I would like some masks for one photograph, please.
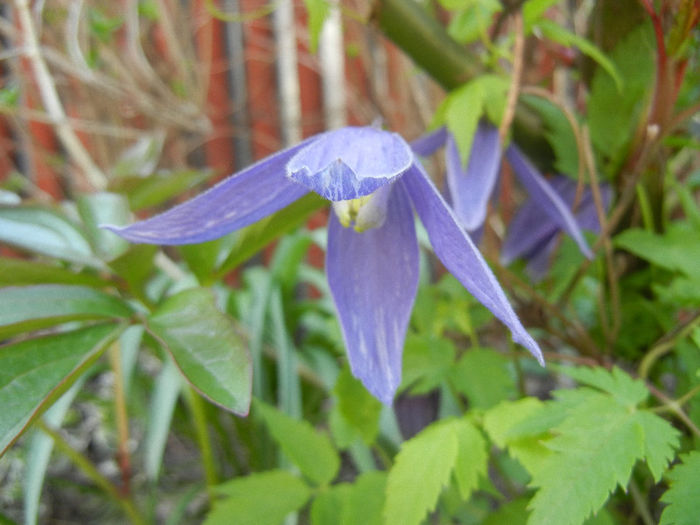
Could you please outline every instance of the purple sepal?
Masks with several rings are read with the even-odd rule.
[[[435,253],[445,266],[465,287],[471,294],[485,306],[511,330],[513,340],[527,348],[540,363],[544,364],[542,353],[537,344],[524,328],[509,303],[504,293],[486,262],[467,234],[459,224],[457,219],[420,165],[416,163],[401,179],[401,184],[406,188],[419,217],[426,229]]]
[[[235,230],[251,224],[285,207],[308,193],[308,189],[289,180],[285,175],[285,165],[295,154],[311,142],[314,138],[270,156],[226,179],[198,196],[154,217],[123,227],[107,225],[102,226],[133,242],[166,245],[174,245],[198,243],[218,238]]]
[[[448,134],[446,127],[443,126],[433,131],[426,134],[411,142],[410,145],[411,149],[418,155],[425,157],[432,155],[436,151],[445,144]]]
[[[319,135],[310,143],[291,158],[286,167],[287,177],[331,201],[349,200],[368,195],[405,172],[413,162],[413,154],[409,146],[399,135],[371,127],[347,127]]]
[[[386,219],[381,227],[358,233],[341,225],[333,213],[330,218],[326,264],[327,277],[340,322],[352,372],[366,387],[369,391],[385,404],[390,404],[401,381],[401,362],[404,340],[418,284],[419,258],[412,211],[403,186],[393,185],[388,202]]]
[[[535,202],[541,207],[554,223],[571,236],[577,244],[582,253],[588,258],[592,258],[593,254],[587,244],[581,230],[569,208],[553,188],[522,153],[517,147],[511,144],[506,151],[506,156],[514,172]]]
[[[451,134],[448,139],[446,153],[446,178],[452,199],[454,212],[464,228],[471,232],[476,230],[482,226],[486,217],[489,199],[493,193],[498,178],[501,159],[501,151],[498,130],[494,127],[484,122],[480,122],[474,137],[466,169],[463,167],[457,146]]]

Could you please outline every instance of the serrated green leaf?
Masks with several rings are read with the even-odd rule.
[[[518,498],[503,505],[495,512],[490,513],[481,525],[525,525],[527,520],[528,512],[527,507],[529,500],[526,498]]]
[[[104,263],[92,254],[91,248],[87,240],[79,230],[61,214],[47,209],[30,206],[0,206],[0,242],[6,242],[22,249],[56,258],[97,268],[102,268]]]
[[[669,422],[653,413],[648,411],[640,411],[638,414],[638,422],[642,427],[644,434],[644,454],[647,465],[655,481],[659,482],[670,461],[673,460],[675,449],[678,449],[680,433]]]
[[[670,488],[661,496],[661,501],[668,504],[661,516],[660,525],[696,525],[700,514],[700,452],[695,451],[681,456],[681,463],[677,465],[668,473],[668,477],[671,481]]]
[[[231,319],[217,308],[211,291],[201,288],[193,288],[181,292],[164,301],[147,321],[147,327],[167,348],[186,379],[201,393],[211,401],[239,415],[247,415],[251,399],[252,377],[251,359],[245,346],[233,326]]]
[[[557,435],[546,444],[554,453],[543,461],[542,465],[533,472],[532,486],[539,488],[530,505],[532,512],[527,524],[535,525],[556,523],[562,525],[577,525],[601,508],[617,485],[626,487],[635,462],[644,456],[644,434],[636,413],[616,403],[612,403],[609,396],[590,391],[588,401],[577,406],[562,423],[553,430]]]
[[[445,117],[447,126],[454,138],[458,148],[462,164],[466,165],[468,160],[477,126],[483,112],[484,92],[482,84],[473,81],[464,85],[451,93],[446,100],[446,109]]]
[[[299,468],[303,475],[316,484],[323,485],[330,483],[335,477],[340,466],[340,459],[329,438],[316,430],[307,422],[303,420],[296,420],[273,407],[257,400],[255,404],[255,412],[262,417],[269,431],[289,460]]]
[[[623,406],[633,407],[641,403],[647,399],[649,392],[643,381],[634,379],[617,367],[613,367],[611,371],[601,367],[560,367],[558,370],[575,379],[580,383],[590,385],[610,394]]]
[[[132,309],[118,298],[95,289],[84,286],[49,284],[0,288],[0,338],[26,331],[29,331],[70,321],[77,320],[127,318],[132,315]]]
[[[448,33],[457,41],[464,44],[472,42],[480,38],[484,38],[488,36],[487,31],[491,24],[495,14],[502,11],[503,7],[498,0],[480,0],[478,1],[471,1],[462,7],[462,10],[453,17],[448,27]]]
[[[386,498],[384,513],[385,523],[395,523],[405,525],[418,525],[428,512],[434,509],[441,491],[448,483],[457,458],[458,448],[458,439],[454,426],[449,422],[442,422],[428,427],[408,441],[404,442],[388,475]]]
[[[327,0],[303,0],[308,14],[308,26],[310,38],[310,50],[313,54],[317,51],[319,38],[324,24],[330,12],[330,7]]]
[[[380,402],[369,393],[359,380],[354,378],[346,366],[341,371],[334,387],[334,392],[338,399],[338,408],[346,422],[358,431],[364,443],[369,445],[374,442],[379,430],[379,418],[382,406]]]
[[[509,402],[503,402],[484,413],[483,420],[483,426],[489,436],[495,444],[504,449],[513,438],[511,433],[513,428],[515,428],[519,422],[526,420],[543,409],[544,403],[538,399],[533,397],[526,397],[517,401]],[[523,436],[517,435],[516,438]]]
[[[488,463],[488,453],[486,445],[486,441],[481,433],[472,422],[464,418],[454,425],[458,441],[458,450],[454,473],[462,500],[468,500],[477,486],[480,477],[487,475]]]
[[[59,266],[23,259],[0,257],[0,286],[15,286],[52,283],[81,285],[99,288],[105,286],[107,282],[99,277],[86,271],[78,273]]]
[[[0,404],[2,411],[0,418],[0,456],[15,441],[28,425],[57,399],[123,330],[125,326],[112,323],[105,323],[58,334],[25,340],[17,343],[0,346]]]
[[[218,493],[227,497],[221,501],[216,502],[213,509],[206,517],[203,525],[230,525],[234,523],[238,525],[279,525],[289,513],[299,510],[306,502],[310,495],[310,490],[303,481],[288,472],[279,470],[273,470],[238,478],[213,488]]]
[[[488,409],[505,400],[514,396],[516,392],[514,378],[507,368],[508,360],[502,355],[489,349],[475,348],[465,353],[455,366],[451,367],[450,374],[451,382],[457,391],[463,393],[469,401],[471,406],[482,409]]]

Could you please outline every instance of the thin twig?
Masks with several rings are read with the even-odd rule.
[[[647,380],[646,385],[652,395],[661,401],[668,409],[671,412],[683,422],[687,427],[696,437],[700,437],[700,430],[679,405],[679,404]]]
[[[520,87],[524,60],[524,33],[522,11],[518,11],[513,14],[513,18],[515,37],[513,55],[513,67],[506,105],[501,123],[499,127],[499,136],[501,144],[504,143],[508,131],[514,118]]]
[[[118,444],[117,459],[121,472],[122,480],[121,495],[126,498],[130,494],[131,464],[128,445],[129,439],[129,425],[126,404],[126,400],[120,346],[119,342],[115,341],[110,347],[108,351],[110,364],[114,374],[114,398],[118,436]]]
[[[643,357],[638,368],[638,374],[640,378],[647,379],[651,369],[656,361],[673,349],[677,342],[685,338],[700,322],[700,312],[696,312],[694,316],[671,332],[666,334],[661,338],[651,348]]]
[[[75,163],[79,166],[92,186],[98,189],[104,189],[107,184],[107,178],[97,165],[93,161],[71,127],[65,123],[66,114],[57,93],[56,87],[41,53],[35,28],[29,8],[28,0],[14,0],[23,33],[23,38],[27,56],[31,62],[42,99],[48,113],[54,118],[57,135]]]

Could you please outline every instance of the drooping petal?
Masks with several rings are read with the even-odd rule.
[[[322,134],[306,147],[300,150],[287,164],[287,174],[290,179],[301,184],[325,198],[332,201],[350,200],[368,195],[406,171],[413,161],[413,154],[408,145],[399,135],[372,127],[347,127]]]
[[[416,210],[427,231],[435,253],[445,266],[465,287],[473,295],[510,329],[514,340],[528,349],[540,363],[544,363],[539,346],[523,327],[492,272],[476,247],[458,223],[457,219],[420,165],[416,163],[402,178],[400,182],[406,188]]]
[[[549,216],[551,220],[572,237],[585,257],[592,258],[592,253],[586,242],[581,230],[575,218],[566,204],[552,187],[522,153],[517,147],[511,144],[506,151],[506,156],[512,167],[514,172],[535,202],[537,202]]]
[[[500,165],[501,151],[498,129],[481,121],[475,134],[466,170],[462,164],[457,146],[451,135],[448,139],[446,153],[446,167],[447,181],[455,214],[466,230],[473,231],[481,227],[486,217],[488,202],[494,190],[498,177]]]
[[[411,148],[417,155],[425,157],[432,155],[436,151],[445,144],[448,135],[446,127],[443,126],[416,139],[409,143]]]
[[[342,226],[333,213],[330,218],[326,262],[328,280],[339,318],[352,372],[360,379],[369,391],[385,404],[390,404],[401,381],[401,359],[405,335],[415,297],[418,280],[418,248],[411,207],[403,187],[395,184],[389,199],[386,218],[382,226],[360,233]]]
[[[502,263],[507,265],[516,259],[522,257],[530,257],[550,239],[559,229],[558,225],[553,222],[543,208],[531,199],[522,205],[508,226],[507,234],[501,248],[500,258]]]
[[[308,193],[308,189],[289,180],[285,175],[285,165],[294,154],[315,139],[311,138],[306,141],[268,157],[217,184],[202,194],[163,213],[126,227],[103,225],[126,239],[135,242],[168,245],[198,243],[214,239],[255,222],[283,208]]]

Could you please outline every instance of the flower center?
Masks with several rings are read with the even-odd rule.
[[[392,184],[387,184],[369,195],[349,200],[336,201],[332,203],[333,209],[341,224],[345,227],[352,227],[356,232],[361,233],[369,229],[381,227],[386,217],[388,199],[391,191]]]

